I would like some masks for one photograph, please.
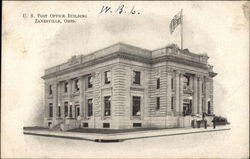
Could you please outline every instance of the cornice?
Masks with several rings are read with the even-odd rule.
[[[209,76],[211,77],[215,77],[218,73],[213,72],[209,72]]]
[[[153,64],[161,62],[169,61],[179,63],[201,68],[208,69],[207,65],[202,63],[195,62],[190,60],[181,58],[179,57],[168,55],[160,56],[162,57],[152,58],[144,57],[128,53],[119,51],[108,55],[106,56],[100,57],[96,59],[91,60],[87,62],[76,65],[74,65],[71,67],[61,70],[47,74],[46,74],[43,76],[42,77],[44,80],[69,73],[83,68],[91,66],[108,61],[118,58],[126,59],[129,60],[136,61],[148,64]],[[212,77],[216,76],[218,74],[210,72],[212,73],[210,73]]]

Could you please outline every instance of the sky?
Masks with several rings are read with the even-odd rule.
[[[44,1],[36,2],[31,1],[17,2],[9,2],[3,1],[3,27],[2,34],[3,46],[2,63],[2,110],[5,114],[1,121],[7,121],[3,125],[3,130],[10,131],[15,131],[25,125],[30,125],[41,124],[41,118],[43,111],[44,86],[41,77],[44,73],[44,69],[48,68],[66,61],[73,55],[87,54],[118,42],[122,42],[151,50],[166,46],[167,44],[174,43],[180,46],[180,27],[177,27],[174,33],[170,35],[169,25],[173,16],[183,9],[184,19],[183,29],[184,37],[184,47],[198,54],[207,53],[209,57],[209,64],[214,65],[214,71],[218,73],[214,80],[214,98],[215,114],[222,115],[228,117],[235,127],[249,120],[249,78],[249,7],[245,1],[223,2],[218,1],[214,2],[187,2],[183,1],[177,2],[115,2],[77,2],[57,1],[49,2]],[[42,24],[34,23],[34,19],[30,18],[23,18],[23,13],[32,14],[86,14],[87,18],[77,20],[76,24]],[[140,14],[133,15],[123,14],[99,14],[103,5],[112,7],[113,10],[123,3],[127,11],[134,7]],[[246,129],[248,125],[244,125],[241,129]],[[12,126],[5,126],[11,123]]]

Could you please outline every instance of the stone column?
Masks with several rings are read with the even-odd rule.
[[[80,115],[81,119],[84,119],[85,115],[85,109],[86,111],[85,107],[86,109],[85,102],[85,79],[84,77],[80,77],[79,81],[80,93],[80,102],[79,100],[80,104],[79,102],[80,106]]]
[[[211,81],[210,86],[210,104],[211,110],[211,114],[214,114],[214,99],[213,95],[214,91],[213,84],[213,79],[211,79],[210,83]]]
[[[48,94],[48,89],[49,85],[45,83],[44,92],[44,97],[45,101],[44,99],[45,104],[44,102],[45,106],[45,110],[44,115],[45,118],[49,118],[49,109]],[[47,124],[46,125],[47,127]]]
[[[75,120],[76,116],[76,105],[75,107],[76,103],[74,102],[72,102],[72,118],[74,118]]]
[[[179,73],[180,72],[176,71],[175,78],[175,100],[176,98],[175,103],[175,109],[176,115],[179,115],[180,114],[179,107],[180,109],[179,100],[179,90],[180,92],[179,85]]]
[[[204,106],[204,110],[207,114],[208,112],[208,99],[209,97],[208,95],[209,91],[208,93],[209,89],[208,86],[209,82],[208,84],[208,79],[209,78],[205,77],[205,82],[204,80],[205,84],[205,97]]]
[[[180,80],[179,81],[179,111],[182,115],[183,113],[183,76],[182,72],[179,76]]]
[[[198,113],[201,114],[202,114],[202,79],[199,75],[198,80]]]
[[[64,92],[64,84],[66,83],[62,82],[61,83],[60,88],[61,86],[60,93],[60,98],[61,112],[61,117],[64,118],[65,118],[64,105],[64,103],[62,99],[62,96]]]
[[[54,121],[58,116],[58,83],[54,83],[53,86],[52,92],[53,90],[52,94],[53,92],[53,115]]]
[[[192,114],[196,114],[197,112],[198,102],[197,98],[198,96],[197,81],[197,76],[195,75],[193,79],[193,85],[194,83],[193,88],[194,94],[193,95],[193,99],[192,110]]]
[[[76,116],[76,109],[75,104],[76,106],[76,101],[73,101],[73,97],[71,98],[72,104],[72,118],[74,118],[75,120]],[[75,87],[76,81],[75,80],[77,79],[73,79],[71,83],[71,90],[72,94],[74,92],[76,92]]]

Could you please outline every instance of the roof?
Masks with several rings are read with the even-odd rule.
[[[174,44],[168,45],[165,47],[155,50],[151,50],[145,49],[128,44],[120,42],[107,47],[96,51],[86,55],[81,55],[73,56],[66,62],[56,66],[49,68],[45,70],[45,75],[41,78],[47,78],[51,74],[57,72],[61,72],[65,70],[70,70],[70,68],[77,67],[81,68],[83,65],[88,66],[114,58],[120,57],[151,64],[151,63],[155,63],[164,60],[173,60],[176,62],[184,62],[187,64],[192,63],[196,65],[197,67],[201,67],[208,68],[207,61],[209,57],[205,54],[200,55],[191,52],[187,49],[182,50],[178,48],[178,46]]]

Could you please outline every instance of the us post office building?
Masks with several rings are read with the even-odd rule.
[[[205,113],[212,115],[214,110],[213,83],[213,78],[218,74],[213,71],[213,66],[208,64],[209,57],[205,54],[196,54],[191,52],[187,49],[181,50],[174,44],[155,50],[149,50],[122,43],[118,43],[108,47],[86,55],[73,56],[66,62],[56,66],[46,69],[43,77],[45,84],[45,99],[44,126],[51,127],[60,127],[63,131],[80,127],[85,128],[110,129],[154,128],[190,127],[192,115]]]

